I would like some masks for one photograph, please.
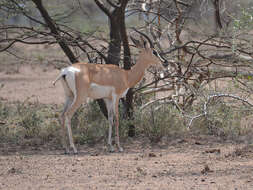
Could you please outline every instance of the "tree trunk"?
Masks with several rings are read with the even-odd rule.
[[[120,30],[121,39],[123,44],[124,50],[124,69],[128,70],[131,69],[132,64],[131,63],[131,54],[129,46],[128,38],[126,30],[125,19],[125,7],[122,7],[120,21],[121,25]],[[133,113],[133,105],[132,107],[133,101],[133,92],[132,88],[128,90],[125,100],[123,100],[123,103],[125,108],[125,112],[124,114],[127,119],[132,119]],[[125,5],[126,7],[126,4]]]
[[[125,9],[128,2],[128,0],[125,0],[125,1],[121,3],[124,3],[121,8],[120,22],[121,24],[120,31],[121,39],[123,44],[124,52],[124,69],[128,70],[131,69],[132,64],[131,63],[131,54],[129,46],[128,38],[126,30],[125,19]],[[134,96],[133,90],[134,89],[130,88],[127,93],[125,99],[123,99],[123,102],[125,110],[124,117],[128,120],[132,120],[133,118],[133,94]],[[132,137],[135,136],[135,126],[131,125],[130,124],[128,131],[128,136]]]
[[[37,7],[37,8],[45,21],[50,30],[58,42],[60,46],[66,55],[69,59],[71,63],[75,63],[79,61],[78,60],[75,56],[72,51],[68,46],[66,43],[66,42],[62,36],[61,38],[59,31],[58,33],[58,29],[56,25],[50,16],[47,11],[44,7],[41,0],[32,0],[33,2]]]
[[[121,12],[119,8],[115,9],[114,10],[109,18],[110,26],[110,40],[108,54],[107,60],[107,64],[110,64],[119,65],[120,59],[121,46],[121,42],[120,27],[121,29],[120,22]]]

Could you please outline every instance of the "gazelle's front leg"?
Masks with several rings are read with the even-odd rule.
[[[114,123],[113,120],[113,113],[111,109],[109,112],[108,110],[108,115],[109,125],[108,138],[108,142],[109,150],[110,152],[114,152],[114,148],[112,144],[112,137],[111,139],[112,135],[112,127]]]
[[[114,107],[115,115],[115,141],[117,145],[119,152],[123,152],[123,148],[120,146],[119,133],[119,114],[118,110],[119,98],[116,98]]]
[[[109,150],[110,152],[114,152],[114,148],[112,144],[112,138],[111,140],[112,134],[112,127],[114,123],[114,119],[112,100],[108,99],[104,99],[105,101],[108,114],[109,127],[108,134],[108,142]]]

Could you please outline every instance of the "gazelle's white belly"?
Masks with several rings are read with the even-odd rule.
[[[128,87],[122,94],[121,97],[125,97],[129,89]]]
[[[117,96],[116,93],[115,88],[111,86],[100,85],[95,83],[91,83],[88,91],[88,97],[92,99],[110,98],[112,98],[116,96]],[[121,96],[122,97],[124,97],[126,94],[128,90],[127,88]]]
[[[115,92],[115,88],[111,86],[107,86],[101,85],[95,83],[91,83],[88,91],[88,97],[92,99],[109,98],[111,98]]]

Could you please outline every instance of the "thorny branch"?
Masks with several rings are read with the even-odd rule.
[[[212,99],[219,98],[230,98],[240,101],[245,104],[246,104],[252,108],[253,108],[253,104],[249,102],[249,100],[242,98],[242,97],[231,94],[225,94],[219,93],[221,94],[217,94],[209,95],[207,98],[207,99],[203,105],[202,113],[198,115],[194,116],[190,116],[185,114],[186,113],[182,113],[183,116],[189,118],[190,120],[187,126],[188,130],[189,129],[195,119],[202,117],[207,117],[208,115],[208,106],[210,103]]]

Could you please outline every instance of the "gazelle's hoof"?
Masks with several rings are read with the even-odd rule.
[[[67,155],[73,154],[76,155],[78,154],[78,152],[76,148],[70,147],[71,151],[70,152],[69,148],[65,148],[65,150],[64,154]]]
[[[118,150],[119,152],[123,152],[124,151],[122,147],[119,147]]]
[[[74,152],[66,151],[65,150],[64,155],[78,155],[78,152]]]
[[[67,148],[65,148],[64,154],[67,155],[71,154],[70,153],[69,149]]]
[[[78,153],[77,149],[74,147],[72,147],[73,153],[75,155],[79,154]]]
[[[113,146],[109,146],[109,151],[110,153],[114,153],[115,151]]]

